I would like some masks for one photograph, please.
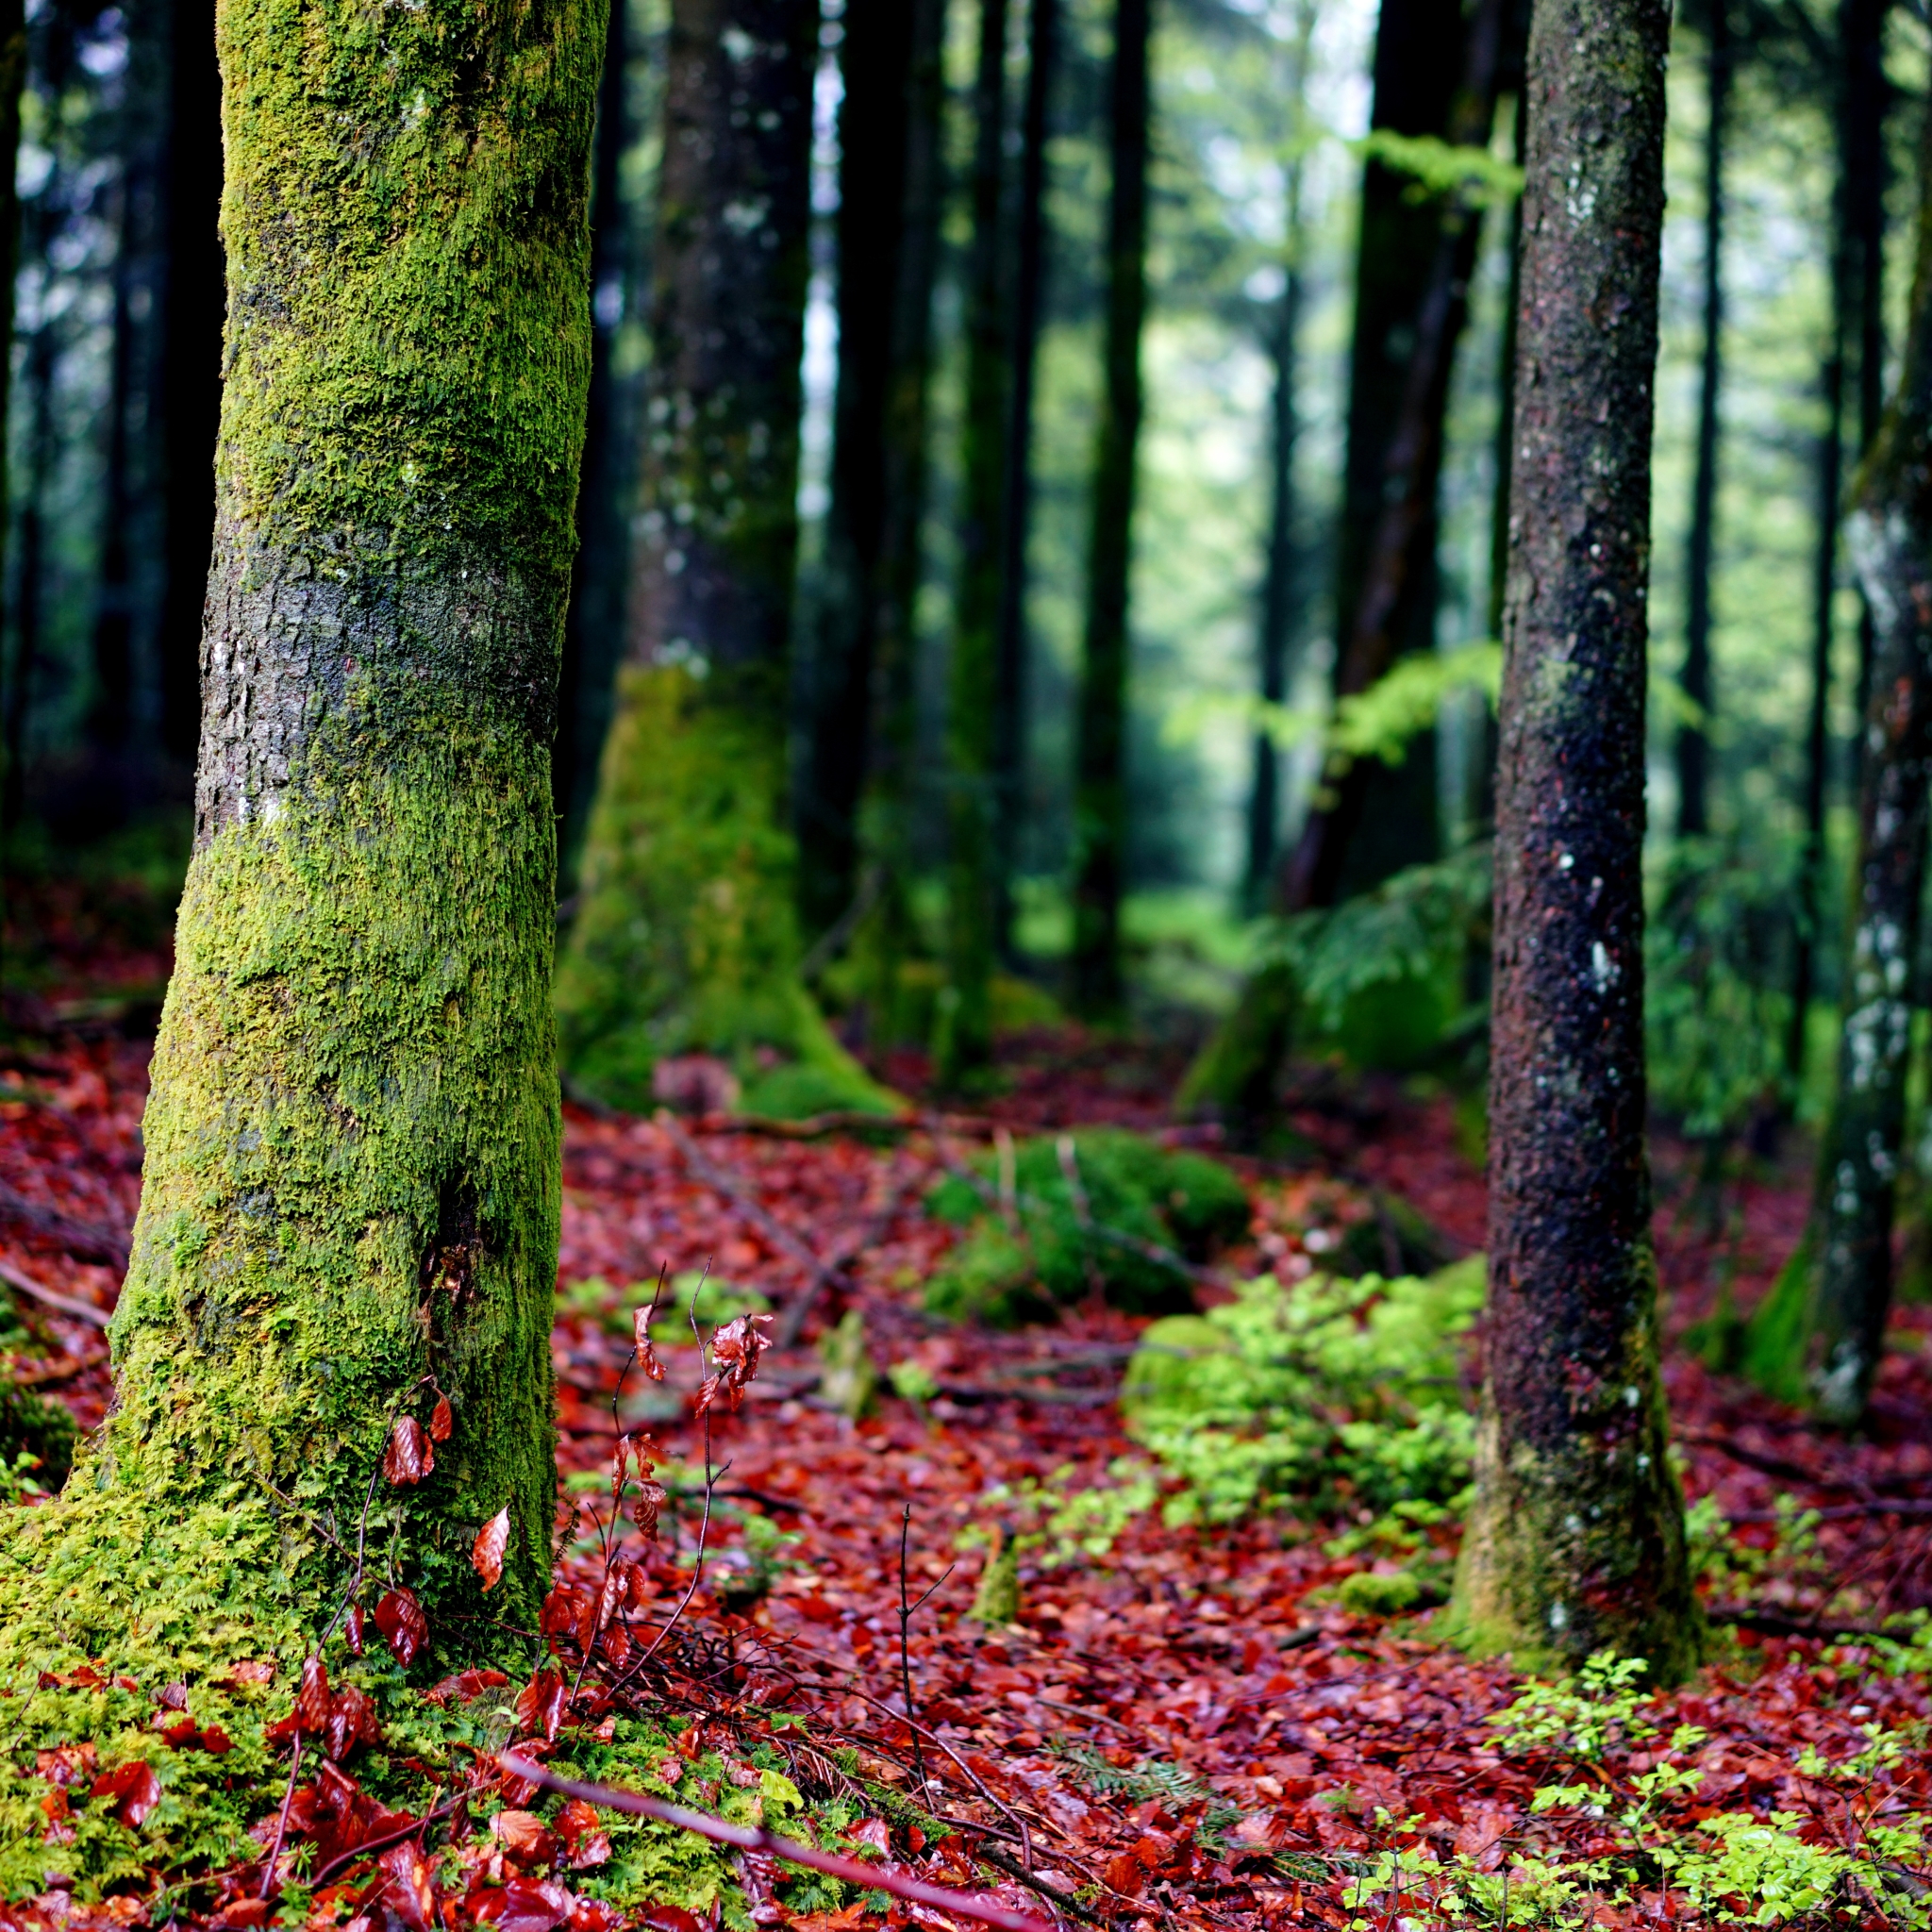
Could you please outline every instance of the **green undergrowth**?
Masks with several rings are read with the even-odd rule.
[[[1137,1312],[1157,1312],[1189,1305],[1190,1278],[1168,1256],[1194,1263],[1248,1231],[1249,1207],[1243,1185],[1224,1166],[1196,1153],[1168,1150],[1143,1137],[1121,1130],[1098,1129],[1008,1143],[974,1158],[973,1179],[950,1174],[928,1197],[929,1211],[968,1230],[926,1287],[926,1307],[944,1317],[1010,1324],[1100,1292],[1114,1306]]]
[[[1476,1255],[1426,1277],[1343,1279],[1318,1274],[1286,1285],[1268,1275],[1244,1286],[1234,1300],[1203,1314],[1173,1316],[1147,1328],[1123,1383],[1122,1411],[1127,1429],[1183,1487],[1165,1506],[1170,1520],[1233,1521],[1266,1504],[1292,1503],[1318,1516],[1347,1509],[1403,1519],[1417,1530],[1458,1507],[1471,1476],[1474,1424],[1461,1382],[1465,1339],[1482,1309],[1485,1260]]]

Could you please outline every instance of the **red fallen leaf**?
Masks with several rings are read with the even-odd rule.
[[[219,1757],[224,1756],[233,1748],[232,1741],[223,1727],[211,1724],[202,1734],[202,1748],[211,1756]]]
[[[332,1706],[331,1692],[326,1671],[319,1656],[312,1656],[304,1662],[293,1715],[297,1731],[313,1733],[322,1730],[327,1722]]]
[[[493,1588],[501,1579],[509,1529],[509,1511],[507,1505],[482,1527],[474,1542],[472,1560],[486,1591]]]
[[[491,1831],[507,1855],[525,1866],[546,1865],[554,1862],[558,1847],[558,1840],[535,1813],[514,1808],[499,1812],[491,1822]]]
[[[398,1589],[386,1593],[378,1603],[374,1613],[375,1622],[400,1665],[407,1668],[427,1642],[429,1634],[426,1619],[414,1593],[407,1589]]]
[[[601,1640],[601,1646],[605,1655],[612,1664],[620,1667],[625,1662],[633,1646],[629,1634],[622,1624],[613,1624],[605,1631]]]
[[[448,1441],[453,1433],[453,1409],[447,1396],[440,1395],[434,1407],[427,1432],[434,1442],[443,1442]]]
[[[251,1897],[233,1900],[217,1912],[208,1923],[215,1932],[239,1932],[263,1924],[276,1906],[275,1901]]]
[[[607,1571],[599,1593],[595,1615],[594,1629],[598,1634],[605,1630],[627,1595],[627,1579],[614,1563]]]
[[[702,1923],[689,1911],[671,1904],[657,1904],[646,1907],[637,1919],[639,1925],[651,1928],[651,1932],[703,1932]],[[803,1923],[794,1919],[793,1924]]]
[[[665,1379],[665,1369],[656,1353],[649,1332],[650,1323],[656,1311],[657,1304],[655,1297],[649,1305],[641,1305],[634,1312],[634,1342],[643,1373],[651,1379],[661,1382]]]
[[[392,1912],[415,1932],[430,1932],[436,1922],[438,1896],[432,1870],[417,1844],[407,1840],[385,1851],[376,1861],[387,1882],[383,1896]]]
[[[358,1657],[364,1654],[364,1615],[359,1604],[352,1604],[345,1614],[343,1624],[344,1639],[351,1653]]]
[[[580,1897],[574,1903],[568,1923],[569,1932],[614,1932],[622,1922],[620,1915],[614,1908],[602,1901]]]
[[[40,1801],[40,1807],[49,1822],[66,1820],[72,1813],[66,1790],[58,1788],[45,1793]]]
[[[92,1778],[97,1768],[97,1750],[92,1740],[74,1745],[64,1745],[36,1752],[36,1775],[56,1786],[68,1787]]]
[[[366,1695],[353,1687],[345,1687],[336,1693],[325,1727],[325,1749],[328,1757],[337,1760],[343,1758],[358,1741],[377,1741],[380,1734],[374,1704]]]
[[[573,1637],[581,1648],[587,1647],[595,1628],[596,1603],[585,1593],[568,1585],[558,1585],[546,1594],[540,1615],[540,1630],[552,1641],[553,1649],[558,1637]]]
[[[245,1685],[272,1682],[275,1674],[275,1663],[265,1660],[242,1660],[231,1666],[225,1677],[215,1680],[218,1688],[236,1689]]]
[[[163,1740],[173,1749],[181,1750],[197,1748],[202,1744],[203,1737],[199,1727],[191,1720],[185,1720],[164,1727],[160,1733]]]
[[[595,1808],[584,1801],[573,1799],[562,1807],[553,1824],[575,1869],[590,1869],[608,1862],[612,1853],[608,1834],[602,1827]]]
[[[570,1916],[575,1901],[570,1892],[553,1881],[513,1876],[504,1887],[505,1904],[495,1922],[501,1932],[551,1932]]]
[[[425,1701],[440,1706],[446,1705],[452,1698],[464,1703],[472,1701],[488,1690],[505,1685],[509,1681],[504,1673],[489,1669],[470,1669],[442,1679],[424,1693]]]
[[[562,1679],[556,1671],[539,1670],[519,1694],[514,1707],[519,1732],[540,1732],[546,1740],[555,1740],[562,1717],[566,1693]]]
[[[882,1820],[871,1819],[847,1828],[845,1835],[850,1840],[874,1849],[883,1855],[891,1855],[891,1845],[888,1828]]]
[[[158,1801],[161,1794],[161,1787],[153,1770],[144,1760],[135,1759],[97,1777],[91,1788],[91,1795],[95,1798],[107,1797],[114,1801],[114,1816],[129,1829],[137,1829]]]
[[[385,1478],[394,1487],[419,1484],[434,1468],[434,1452],[428,1436],[415,1417],[405,1414],[396,1418],[385,1451],[382,1468]]]

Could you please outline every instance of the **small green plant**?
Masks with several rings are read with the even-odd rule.
[[[1150,1325],[1127,1371],[1121,1402],[1128,1429],[1184,1487],[1166,1507],[1169,1520],[1233,1521],[1268,1499],[1304,1499],[1318,1512],[1350,1506],[1379,1517],[1407,1505],[1457,1506],[1468,1481],[1474,1431],[1459,1383],[1462,1341],[1480,1309],[1485,1281],[1483,1258],[1476,1256],[1428,1277],[1340,1279],[1316,1275],[1286,1287],[1272,1276],[1246,1285],[1232,1302],[1200,1316],[1175,1318]]]
[[[992,1487],[984,1499],[1019,1525],[1009,1540],[1015,1551],[1039,1551],[1041,1566],[1049,1570],[1107,1557],[1127,1524],[1152,1508],[1160,1492],[1156,1472],[1137,1458],[1122,1457],[1108,1463],[1108,1483],[1074,1488],[1075,1466],[1070,1463],[1057,1468],[1043,1482],[1034,1478]],[[976,1525],[962,1532],[956,1543],[963,1551],[993,1541],[993,1532]]]
[[[1596,1764],[1612,1743],[1631,1744],[1655,1737],[1658,1727],[1641,1713],[1650,1697],[1640,1688],[1649,1666],[1643,1657],[1622,1658],[1605,1649],[1587,1659],[1574,1683],[1554,1684],[1532,1679],[1506,1709],[1491,1718],[1502,1749],[1514,1755],[1559,1757],[1580,1764]]]

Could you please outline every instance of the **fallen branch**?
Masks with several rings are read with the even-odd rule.
[[[809,1285],[796,1292],[781,1309],[773,1339],[774,1346],[786,1347],[795,1341],[806,1315],[820,1291],[827,1288],[839,1294],[852,1294],[857,1288],[848,1274],[828,1265],[800,1238],[771,1214],[746,1184],[731,1171],[711,1160],[669,1109],[658,1109],[654,1120],[678,1152],[691,1176],[729,1197],[774,1246],[808,1271]]]
[[[1907,1630],[1870,1621],[1827,1624],[1781,1611],[1739,1604],[1717,1604],[1706,1606],[1709,1620],[1757,1631],[1762,1634],[1822,1641],[1833,1641],[1845,1638],[1888,1636],[1901,1640],[1910,1635]]]
[[[26,1227],[59,1243],[73,1257],[125,1269],[129,1257],[129,1238],[119,1229],[72,1216],[58,1208],[25,1196],[4,1183],[0,1183],[0,1221]]]
[[[46,1287],[9,1261],[0,1257],[0,1278],[23,1293],[61,1313],[103,1329],[108,1326],[112,1316],[92,1305]]]
[[[509,1774],[572,1798],[631,1815],[648,1817],[718,1842],[762,1854],[823,1873],[862,1889],[883,1890],[893,1896],[1002,1928],[1002,1932],[1054,1932],[1046,1922],[957,1889],[932,1884],[780,1837],[760,1827],[739,1826],[713,1816],[621,1788],[563,1777],[542,1766],[506,1750],[497,1759]]]

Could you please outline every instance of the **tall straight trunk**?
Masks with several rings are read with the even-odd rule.
[[[994,704],[993,947],[997,958],[1012,959],[1013,892],[1024,816],[1028,700],[1026,604],[1034,393],[1044,291],[1048,124],[1056,64],[1059,0],[1032,0],[1029,16],[1027,81],[1023,118],[1021,167],[1015,233],[1008,413],[1000,530]]]
[[[1724,158],[1733,60],[1727,0],[1709,0],[1707,59],[1707,121],[1705,152],[1705,194],[1702,365],[1692,502],[1687,565],[1687,625],[1682,686],[1686,697],[1707,716],[1712,702],[1711,632],[1713,563],[1719,453],[1723,316]],[[1708,739],[1701,718],[1680,725],[1674,747],[1679,793],[1677,829],[1681,837],[1700,836],[1708,829],[1707,787]]]
[[[144,1125],[146,1163],[131,1262],[112,1328],[117,1402],[61,1500],[0,1530],[0,1666],[18,1684],[24,1658],[110,1657],[144,1676],[179,1656],[193,1673],[238,1655],[304,1655],[341,1601],[358,1525],[425,1607],[438,1661],[500,1653],[533,1623],[549,1568],[555,1493],[549,1332],[558,1234],[558,1111],[549,1001],[555,885],[548,754],[588,371],[586,170],[603,8],[569,1],[386,16],[379,31],[347,0],[223,0],[225,233],[231,287],[194,837]],[[384,1446],[404,1413],[426,1421],[440,1391],[455,1421],[420,1486],[382,1483]],[[486,1597],[467,1558],[480,1524],[509,1511],[503,1582]]]
[[[1457,1574],[1457,1612],[1479,1647],[1580,1660],[1601,1647],[1648,1659],[1654,1678],[1672,1682],[1695,1662],[1700,1639],[1657,1360],[1644,1113],[1641,845],[1644,817],[1647,556],[1669,11],[1667,0],[1536,0],[1528,56],[1528,134],[1496,842],[1496,940],[1490,1115],[1490,1289],[1474,1499]]]
[[[1834,1106],[1819,1152],[1809,1233],[1746,1333],[1745,1365],[1762,1383],[1790,1399],[1806,1399],[1826,1421],[1852,1425],[1862,1417],[1880,1358],[1892,1286],[1891,1242],[1897,1174],[1907,1158],[1904,1137],[1915,960],[1924,894],[1932,751],[1932,503],[1925,485],[1932,469],[1932,116],[1921,142],[1918,246],[1904,362],[1896,393],[1858,477],[1846,539],[1875,628],[1872,688],[1865,724],[1858,845]]]
[[[786,786],[790,634],[796,556],[800,365],[808,263],[811,100],[818,42],[818,8],[792,0],[674,0],[650,321],[653,367],[639,451],[641,514],[633,558],[626,649],[585,843],[578,911],[558,969],[558,1006],[566,1067],[587,1091],[616,1106],[649,1105],[660,1059],[699,1053],[727,1059],[754,1111],[788,1112],[878,1103],[878,1095],[831,1037],[797,978],[796,860]]]
[[[1413,177],[1372,158],[1363,174],[1342,506],[1337,524],[1334,587],[1337,696],[1363,690],[1382,673],[1352,649],[1374,572],[1375,535],[1391,496],[1412,496],[1418,510],[1402,557],[1394,602],[1376,627],[1386,634],[1385,658],[1433,648],[1436,604],[1437,484],[1453,350],[1466,309],[1461,291],[1473,268],[1476,225],[1463,222],[1464,244],[1452,261],[1442,257],[1443,204],[1415,196]],[[1424,733],[1397,768],[1361,766],[1324,786],[1286,870],[1281,890],[1291,910],[1324,904],[1437,854],[1434,745]],[[1375,44],[1372,128],[1400,135],[1449,139],[1467,64],[1463,10],[1457,0],[1382,0]],[[1437,313],[1433,368],[1420,392],[1422,420],[1404,425],[1416,411],[1414,375],[1431,309]]]
[[[1008,415],[1009,374],[1002,228],[1008,0],[981,0],[974,97],[974,145],[971,186],[973,232],[967,288],[965,417],[962,440],[962,484],[947,727],[948,844],[947,973],[935,1044],[936,1071],[942,1087],[958,1088],[979,1079],[991,1058],[991,982],[993,966],[993,800],[1001,507]]]
[[[225,282],[220,228],[223,177],[221,130],[222,81],[216,59],[214,0],[171,0],[168,122],[165,156],[166,256],[159,389],[163,458],[163,575],[158,645],[161,740],[166,753],[182,765],[193,764],[201,723],[201,653],[216,492],[215,452],[221,403]]]
[[[847,911],[858,887],[860,842],[858,816],[871,737],[871,694],[880,614],[878,591],[888,513],[888,423],[896,374],[902,257],[908,241],[906,198],[915,62],[920,53],[920,10],[901,0],[851,0],[844,16],[841,56],[844,92],[840,111],[840,205],[837,218],[839,351],[823,589],[811,656],[806,758],[798,804],[800,911],[808,931],[823,932]]]
[[[131,563],[128,525],[131,511],[129,412],[133,397],[134,321],[131,309],[134,183],[125,169],[115,192],[116,255],[113,272],[107,428],[102,467],[100,552],[91,647],[92,692],[87,719],[87,738],[96,758],[94,818],[101,824],[120,818],[127,789],[122,764],[127,752],[133,711]]]
[[[1843,219],[1850,254],[1856,317],[1858,451],[1861,457],[1872,449],[1883,416],[1885,196],[1888,179],[1886,123],[1893,93],[1884,70],[1884,29],[1891,0],[1840,0],[1840,37],[1843,64],[1840,133],[1844,192]],[[1857,716],[1864,717],[1868,707],[1875,640],[1874,615],[1868,603],[1861,604],[1856,694]]]
[[[17,823],[25,803],[23,758],[32,664],[24,637],[16,639],[16,660],[0,688],[0,839]],[[27,72],[27,47],[24,0],[0,0],[0,154],[17,155],[21,129],[21,103]],[[20,251],[21,208],[13,168],[0,168],[0,353],[6,359],[0,366],[10,369],[15,312],[16,264]],[[0,453],[9,449],[8,419],[11,381],[0,381]],[[0,554],[8,525],[6,492],[0,489]],[[5,846],[0,846],[0,874],[4,874]]]
[[[1258,694],[1266,705],[1280,706],[1286,701],[1295,559],[1294,538],[1295,510],[1293,468],[1298,428],[1295,391],[1298,374],[1297,349],[1303,290],[1294,234],[1299,221],[1291,214],[1288,270],[1271,332],[1272,382],[1270,512],[1257,644]],[[1274,887],[1280,807],[1280,753],[1272,734],[1264,727],[1255,733],[1241,902],[1244,912],[1251,917],[1265,911]],[[1298,200],[1298,165],[1290,186],[1291,210]]]
[[[1105,381],[1093,469],[1087,610],[1076,714],[1072,1003],[1082,1018],[1104,1021],[1119,1015],[1124,1001],[1120,926],[1128,827],[1125,762],[1133,516],[1142,399],[1140,356],[1145,304],[1151,0],[1117,0],[1109,120],[1111,185],[1108,230]]]
[[[628,107],[627,0],[610,0],[597,104],[592,169],[591,268],[592,344],[586,435],[576,508],[578,537],[558,680],[558,724],[553,753],[553,800],[559,825],[559,874],[566,891],[572,887],[608,709],[609,686],[622,653],[629,512],[627,485],[631,471],[612,357],[628,299],[631,219],[622,192],[621,168],[633,134]]]

